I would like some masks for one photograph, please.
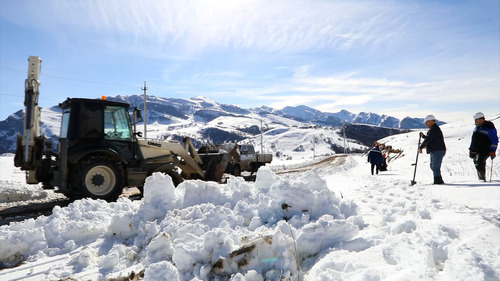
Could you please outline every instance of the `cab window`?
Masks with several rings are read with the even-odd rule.
[[[68,132],[69,123],[70,111],[71,110],[67,109],[63,111],[61,127],[60,134],[60,138],[67,138]]]
[[[130,128],[129,116],[127,110],[123,107],[111,106],[107,106],[104,112],[104,131],[105,139],[116,140],[132,140],[131,127]]]

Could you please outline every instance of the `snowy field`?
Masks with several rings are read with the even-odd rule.
[[[477,180],[472,160],[466,155],[473,124],[446,124],[442,128],[448,149],[442,168],[445,185],[433,185],[428,154],[420,154],[417,169],[416,184],[411,187],[419,132],[388,137],[379,141],[403,152],[392,156],[388,171],[372,176],[364,155],[348,155],[314,167],[311,171],[281,174],[287,162],[277,162],[259,170],[255,184],[232,176],[226,184],[197,181],[187,181],[174,188],[168,175],[155,174],[147,179],[144,198],[138,202],[123,198],[114,203],[86,199],[77,201],[64,208],[55,207],[51,215],[0,226],[0,280],[132,280],[139,275],[139,280],[236,280],[240,281],[285,280],[500,280],[500,159],[488,160],[487,179],[494,162],[492,181],[484,183]],[[23,184],[23,174],[12,167],[12,156],[0,157],[0,207],[23,200],[57,196],[50,192]],[[494,124],[500,129],[499,119]]]

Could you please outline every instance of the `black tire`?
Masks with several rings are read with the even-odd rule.
[[[251,168],[251,175],[252,175],[257,172],[259,168],[265,165],[265,163],[259,162],[252,162],[249,164]]]
[[[118,162],[110,158],[103,156],[92,156],[82,161],[75,166],[75,175],[73,183],[77,190],[85,197],[89,197],[95,199],[102,199],[108,201],[115,201],[122,192],[122,190],[125,185],[125,175],[124,171],[120,166]]]
[[[233,171],[233,175],[237,177],[241,176],[241,167],[239,165],[235,165]]]

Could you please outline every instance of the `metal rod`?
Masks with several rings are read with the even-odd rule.
[[[143,119],[144,125],[144,139],[148,138],[147,137],[147,113],[146,100],[146,96],[147,98],[146,92],[148,88],[146,85],[146,81],[144,81],[144,87],[143,87],[140,89],[144,91],[144,115]]]
[[[492,181],[493,167],[493,157],[491,160],[491,164],[490,179],[490,183]]]
[[[415,180],[417,168],[418,159],[420,147],[421,141],[421,135],[419,135],[419,139],[418,143],[416,159],[415,164],[414,163],[415,167],[414,171],[413,180],[411,182],[412,187],[415,183],[416,184]]]

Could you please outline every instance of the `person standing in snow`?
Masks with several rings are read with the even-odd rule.
[[[486,181],[486,161],[489,156],[493,160],[496,156],[495,152],[496,152],[498,144],[498,140],[497,131],[493,123],[485,120],[484,114],[482,112],[478,112],[472,117],[474,118],[476,127],[475,127],[472,135],[471,142],[469,149],[469,156],[473,159],[478,176],[479,180]]]
[[[419,148],[419,153],[422,153],[422,149],[426,148],[427,153],[430,154],[430,167],[433,173],[434,179],[434,184],[444,184],[440,170],[443,159],[446,153],[446,147],[443,135],[441,130],[435,121],[435,117],[432,115],[427,115],[424,120],[426,127],[429,129],[426,135],[420,131],[420,135],[424,140]]]
[[[387,165],[386,154],[384,153],[383,152],[382,157],[383,161],[382,162],[380,166],[379,165],[379,170],[382,171],[387,171]]]
[[[375,144],[373,148],[369,151],[368,156],[368,162],[371,163],[371,173],[373,176],[374,172],[374,168],[376,168],[376,174],[380,173],[379,172],[379,166],[383,163],[383,159],[382,154],[379,148],[379,144]]]

